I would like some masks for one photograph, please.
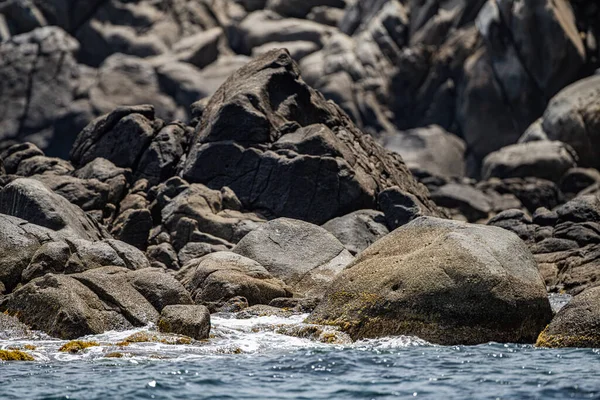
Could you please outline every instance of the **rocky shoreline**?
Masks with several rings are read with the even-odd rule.
[[[595,3],[540,0],[520,7],[513,1],[444,2],[345,0],[319,1],[94,1],[70,8],[67,1],[0,1],[0,266],[0,332],[34,330],[65,340],[154,324],[162,332],[202,340],[210,337],[210,313],[222,312],[258,315],[311,312],[307,322],[356,339],[408,334],[437,344],[532,343],[549,347],[600,347],[600,153],[600,75],[592,75],[599,66],[600,12]],[[565,293],[575,297],[554,316],[547,293]]]

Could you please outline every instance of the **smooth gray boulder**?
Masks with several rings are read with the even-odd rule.
[[[233,250],[233,252],[256,261],[275,277],[280,279],[293,288],[294,292],[304,297],[314,297],[322,294],[328,285],[354,258],[341,242],[330,233],[321,227],[302,221],[285,218],[280,218],[268,222],[242,239]]]
[[[533,123],[541,133],[550,140],[561,141],[571,146],[576,151],[580,158],[580,165],[586,167],[600,168],[600,158],[596,150],[600,144],[600,119],[598,111],[600,104],[600,75],[594,75],[578,81],[565,88],[553,97],[546,108],[540,121]],[[526,132],[525,136],[532,137],[532,132]],[[534,128],[530,127],[530,131]]]
[[[239,296],[244,297],[249,305],[262,304],[268,304],[273,299],[283,297],[290,297],[291,293],[288,287],[280,280],[276,278],[257,262],[238,254],[223,251],[210,254],[200,258],[191,260],[185,264],[176,276],[189,291],[196,304],[202,304],[208,306],[211,310],[215,310],[222,306],[228,301]]]
[[[427,127],[414,129],[393,134],[385,138],[384,143],[385,148],[401,155],[404,161],[409,168],[413,169],[417,168],[438,176],[444,176],[461,177],[465,175],[465,156],[466,146],[463,140],[458,137],[446,131],[438,125],[433,125]]]
[[[552,316],[544,282],[531,253],[523,242],[514,234],[499,228],[482,226],[428,217],[422,217],[394,231],[360,254],[355,261],[342,272],[329,287],[322,301],[308,319],[309,323],[338,325],[355,339],[397,335],[414,335],[432,342],[442,344],[477,344],[491,341],[519,343],[533,343]]]
[[[556,141],[537,141],[528,143],[521,143],[508,146],[488,155],[483,161],[482,176],[485,180],[495,177],[500,178],[515,178],[534,177],[559,182],[568,170],[577,166],[578,157],[574,150],[567,144]]]
[[[0,213],[23,219],[33,224],[41,226],[57,231],[66,236],[91,240],[99,240],[110,237],[106,231],[96,222],[85,214],[82,209],[72,204],[65,198],[53,192],[42,183],[34,179],[20,178],[5,186],[0,192]]]
[[[367,248],[380,238],[388,234],[389,232],[386,222],[385,216],[382,212],[373,210],[360,210],[344,216],[333,219],[321,226],[334,235],[348,250],[351,254],[355,255]]]

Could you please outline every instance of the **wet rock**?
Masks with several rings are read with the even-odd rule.
[[[334,235],[348,250],[351,254],[356,255],[374,243],[375,241],[389,233],[386,223],[385,215],[381,212],[373,210],[360,210],[344,216],[336,218],[321,226]]]
[[[502,229],[468,224],[432,218],[419,218],[382,239],[359,255],[355,262],[343,271],[330,286],[323,300],[306,322],[338,325],[354,339],[394,335],[415,335],[431,342],[445,344],[473,344],[491,341],[532,343],[551,318],[552,314],[543,282],[531,253],[517,236]]]
[[[85,214],[79,207],[71,204],[63,197],[53,192],[40,182],[36,180],[22,178],[14,181],[0,190],[0,213],[17,217],[36,225],[42,226],[56,231],[60,231],[67,235],[92,240],[108,238],[106,231]]]
[[[103,302],[95,293],[83,284],[71,277],[60,275],[47,274],[43,277],[36,279],[0,301],[0,310],[15,313],[19,316],[20,321],[28,325],[33,329],[43,331],[51,336],[66,339],[75,339],[86,335],[102,333],[109,330],[122,329],[129,329],[133,326],[121,313],[119,309],[114,305]]]
[[[556,348],[567,347],[583,347],[597,348],[600,344],[600,335],[598,334],[600,326],[600,287],[594,287],[586,290],[576,296],[565,306],[559,311],[550,324],[540,335],[535,346]]]
[[[288,288],[281,280],[277,279],[257,262],[237,254],[229,252],[218,252],[190,261],[177,273],[177,277],[190,292],[196,304],[205,304],[212,310],[222,307],[227,301],[237,297],[244,297],[249,305],[262,304],[268,304],[272,299],[282,297],[290,297],[291,293]]]
[[[557,183],[569,169],[576,167],[578,158],[573,149],[569,146],[561,142],[537,141],[535,142],[517,144],[505,147],[498,151],[490,154],[483,161],[482,175],[484,179],[488,179],[492,177],[505,178],[512,178],[535,177],[549,180]]]
[[[208,339],[210,332],[210,314],[206,307],[199,305],[172,305],[164,308],[159,319],[158,324],[159,330],[164,333],[171,333],[183,335],[190,337],[196,340]]]
[[[307,297],[318,296],[323,293],[328,284],[353,260],[353,256],[345,248],[332,234],[320,227],[301,221],[284,218],[280,218],[269,222],[246,236],[238,243],[233,252],[258,262],[273,276],[282,280],[292,288],[294,292]]]

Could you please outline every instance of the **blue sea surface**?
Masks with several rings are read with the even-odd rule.
[[[105,357],[111,346],[92,348],[83,355],[71,355],[57,352],[58,346],[63,342],[50,340],[34,342],[40,348],[32,353],[39,361],[31,363],[0,363],[0,399],[347,399],[385,399],[408,398],[449,399],[600,399],[600,351],[596,349],[538,349],[530,345],[502,344],[493,343],[476,346],[435,346],[415,338],[401,337],[368,340],[346,345],[332,345],[278,334],[271,328],[283,321],[268,321],[257,319],[244,321],[237,326],[232,322],[215,320],[217,336],[201,346],[171,346],[159,344],[139,344],[124,358],[114,359]],[[125,334],[109,334],[95,338],[101,342],[119,340]],[[0,341],[0,348],[7,348],[11,341]],[[26,342],[12,341],[21,345]]]

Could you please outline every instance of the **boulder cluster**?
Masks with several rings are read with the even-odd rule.
[[[210,313],[254,309],[256,313],[278,312],[281,308],[310,313],[308,323],[338,326],[353,339],[407,334],[441,344],[499,342],[535,343],[541,346],[598,346],[600,342],[600,79],[600,9],[594,1],[432,0],[99,0],[80,2],[61,0],[0,0],[0,311],[35,330],[66,339],[155,323],[160,330],[202,339],[209,337]],[[565,293],[575,298],[554,317],[547,292]]]

